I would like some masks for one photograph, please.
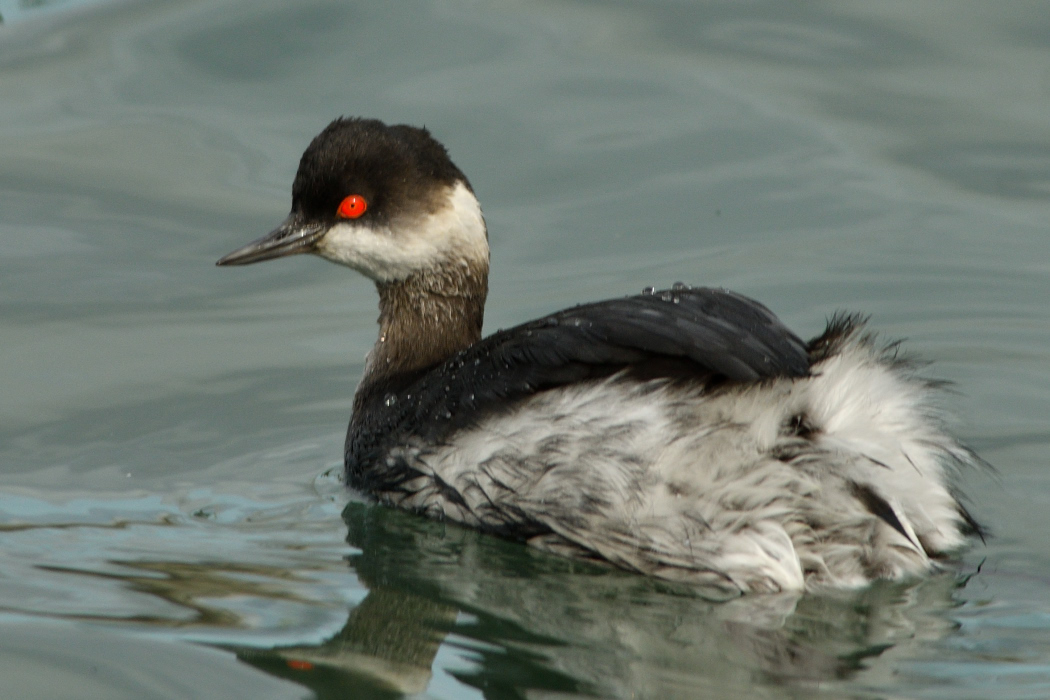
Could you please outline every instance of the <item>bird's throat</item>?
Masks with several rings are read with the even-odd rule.
[[[362,384],[379,382],[400,374],[413,372],[442,362],[457,352],[470,346],[480,339],[487,291],[487,269],[461,262],[444,264],[415,274],[405,280],[376,284],[380,299],[379,338],[368,359]]]

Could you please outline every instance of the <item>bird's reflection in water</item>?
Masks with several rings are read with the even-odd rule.
[[[443,643],[465,660],[454,676],[490,697],[522,697],[533,692],[653,698],[750,695],[762,686],[796,686],[811,694],[843,692],[838,682],[866,672],[874,684],[900,658],[910,658],[925,641],[946,636],[954,627],[948,614],[959,579],[948,574],[908,585],[878,585],[860,592],[829,595],[754,595],[727,601],[707,600],[701,591],[530,550],[522,545],[386,508],[351,503],[344,512],[349,543],[361,551],[349,561],[370,592],[339,633],[319,646],[286,648],[243,655],[248,662],[311,687],[320,698],[348,697],[367,688],[373,694],[422,692],[430,681],[432,661]]]

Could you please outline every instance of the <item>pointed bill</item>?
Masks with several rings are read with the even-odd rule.
[[[313,252],[317,243],[327,230],[323,225],[304,222],[299,214],[293,212],[274,230],[262,237],[230,253],[218,260],[216,264],[220,266],[235,265],[245,265],[291,255]]]

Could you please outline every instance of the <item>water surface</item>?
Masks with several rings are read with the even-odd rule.
[[[1050,439],[1050,236],[1050,11],[1040,2],[835,3],[620,1],[325,3],[70,0],[66,2],[0,2],[0,635],[0,673],[12,698],[385,697],[405,693],[447,698],[548,696],[673,697],[1046,697],[1050,691],[1050,481],[1045,465]],[[243,269],[215,269],[214,260],[282,220],[301,149],[330,119],[343,113],[425,125],[447,145],[483,200],[493,253],[488,332],[578,302],[684,281],[731,288],[763,300],[803,336],[814,335],[837,308],[868,312],[882,332],[935,363],[930,372],[956,383],[957,432],[998,470],[962,478],[976,514],[993,532],[950,572],[925,581],[836,595],[764,596],[713,604],[687,589],[527,551],[518,545],[364,504],[339,485],[343,435],[363,357],[375,338],[375,291],[367,281],[316,259],[296,258]]]

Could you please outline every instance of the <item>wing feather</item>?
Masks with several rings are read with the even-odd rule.
[[[650,376],[715,378],[744,382],[784,376],[804,376],[810,368],[805,344],[760,303],[730,291],[676,285],[673,289],[577,306],[489,336],[433,368],[360,387],[347,437],[346,466],[352,482],[368,481],[366,470],[391,449],[421,439],[430,443],[439,442],[456,430],[476,423],[494,411],[507,410],[515,400],[558,386],[608,376],[630,367],[647,367]]]

